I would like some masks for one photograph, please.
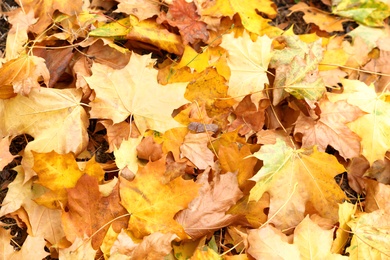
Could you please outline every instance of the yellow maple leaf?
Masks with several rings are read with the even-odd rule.
[[[312,207],[323,217],[328,218],[335,222],[338,220],[338,204],[346,197],[333,178],[337,175],[345,171],[345,168],[340,164],[334,156],[324,153],[318,152],[316,146],[312,149],[304,149],[296,150],[289,147],[278,138],[276,144],[272,145],[263,145],[259,152],[254,153],[255,157],[263,161],[264,165],[256,175],[251,179],[257,182],[250,192],[250,200],[256,200],[260,199],[264,192],[268,192],[271,197],[269,216],[273,217],[271,222],[277,227],[282,229],[289,228],[298,224],[303,218],[308,205]]]
[[[185,180],[179,177],[167,183],[163,183],[163,176],[165,172],[165,159],[161,159],[155,162],[150,162],[138,172],[134,180],[130,182],[122,178],[120,180],[120,189],[121,203],[131,215],[129,222],[128,230],[137,238],[141,238],[157,231],[164,233],[172,232],[184,239],[188,237],[184,231],[183,227],[177,222],[174,219],[175,214],[181,210],[186,208],[190,202],[197,196],[198,190],[198,184],[190,180]]]
[[[374,85],[368,86],[360,81],[343,79],[342,82],[344,89],[343,94],[334,94],[328,93],[329,99],[333,102],[340,100],[345,100],[350,104],[358,107],[366,113],[366,114],[347,124],[348,127],[359,136],[361,137],[362,155],[369,161],[371,166],[376,160],[381,160],[384,158],[385,154],[390,148],[390,103],[386,101],[386,95],[376,93]]]
[[[148,129],[156,130],[162,133],[171,128],[181,126],[178,122],[173,119],[171,115],[173,110],[188,102],[184,97],[185,88],[186,84],[182,83],[171,84],[164,86],[157,83],[157,70],[150,67],[154,61],[150,55],[140,55],[133,53],[128,64],[122,69],[116,70],[104,65],[95,62],[92,67],[93,76],[85,78],[91,88],[95,90],[96,94],[96,98],[91,103],[91,117],[111,119],[115,124],[123,121],[129,116],[133,116],[136,125],[142,134]]]
[[[229,81],[229,85],[228,94],[240,102],[246,95],[252,94],[251,98],[253,103],[257,106],[262,96],[260,92],[264,89],[265,85],[269,83],[267,75],[268,66],[272,55],[271,46],[272,41],[268,36],[258,37],[255,42],[252,41],[248,33],[244,32],[243,36],[235,39],[233,33],[229,34],[223,36],[223,41],[221,46],[227,50],[229,55],[227,61],[231,71],[231,75]]]

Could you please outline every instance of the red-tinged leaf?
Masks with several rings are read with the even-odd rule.
[[[199,20],[200,17],[197,13],[196,5],[192,2],[187,2],[184,0],[174,0],[172,4],[170,5],[168,13],[161,13],[158,21],[162,22],[166,20],[171,26],[175,26],[179,28],[179,31],[183,39],[184,44],[192,43],[192,44],[199,40],[206,42],[209,38],[209,34],[206,28],[207,24]]]

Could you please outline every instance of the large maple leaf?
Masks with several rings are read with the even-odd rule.
[[[377,94],[373,85],[369,86],[362,82],[355,80],[349,80],[343,79],[342,82],[344,89],[343,94],[334,94],[328,93],[329,99],[333,102],[340,100],[345,100],[350,104],[358,107],[363,111],[368,113],[347,124],[347,125],[351,130],[361,137],[362,154],[370,163],[371,166],[374,161],[383,159],[386,153],[390,148],[390,104],[386,99],[386,94]]]
[[[128,230],[132,232],[135,237],[142,238],[154,232],[170,233],[171,232],[177,234],[181,239],[188,238],[182,226],[174,220],[175,214],[181,210],[186,208],[190,202],[197,196],[198,190],[198,185],[191,180],[185,180],[179,177],[167,183],[163,182],[165,170],[165,160],[161,159],[155,162],[150,162],[138,172],[134,180],[130,182],[122,178],[121,179],[120,189],[121,203],[131,215],[129,222]]]
[[[251,179],[257,182],[250,192],[250,200],[258,200],[266,192],[270,193],[271,197],[269,216],[273,216],[272,221],[280,229],[289,228],[298,224],[304,218],[304,213],[311,210],[318,213],[322,216],[330,219],[336,223],[338,219],[338,204],[346,197],[333,178],[337,175],[345,171],[345,167],[338,163],[335,157],[325,153],[318,152],[316,146],[312,149],[304,149],[296,150],[289,147],[282,141],[278,139],[275,145],[263,145],[259,152],[254,153],[255,157],[263,161],[264,165],[256,175]]]
[[[181,126],[171,116],[173,110],[189,102],[184,97],[185,88],[186,84],[182,83],[171,84],[164,86],[157,83],[157,70],[150,68],[155,60],[151,59],[151,55],[140,55],[133,53],[128,64],[122,69],[116,70],[104,65],[95,62],[92,67],[93,76],[85,78],[91,88],[95,90],[96,94],[96,98],[91,103],[91,118],[98,118],[111,119],[115,124],[124,121],[128,116],[132,116],[140,132],[143,133],[148,129],[164,132],[171,128]]]
[[[272,41],[268,36],[258,37],[255,42],[252,41],[248,33],[244,32],[243,36],[235,39],[233,33],[229,34],[223,36],[223,43],[220,45],[228,51],[228,65],[231,71],[231,75],[229,81],[229,85],[228,94],[240,102],[246,95],[252,94],[251,98],[257,108],[259,101],[262,97],[261,91],[264,89],[265,85],[269,83],[267,76],[268,65],[272,57],[271,46]]]

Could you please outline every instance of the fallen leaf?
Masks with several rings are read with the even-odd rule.
[[[211,233],[234,222],[237,218],[237,216],[226,214],[226,211],[238,201],[243,195],[238,186],[236,174],[230,172],[214,177],[212,185],[208,181],[210,171],[206,171],[197,177],[197,182],[200,186],[199,192],[199,196],[190,203],[187,208],[177,214],[175,220],[182,225],[185,231],[192,239],[196,239]]]
[[[114,231],[119,232],[123,228],[127,228],[128,219],[127,212],[119,203],[119,185],[117,184],[109,196],[103,197],[99,190],[98,180],[94,177],[85,174],[79,178],[74,188],[67,189],[68,203],[68,210],[63,212],[62,217],[62,223],[67,239],[73,243],[78,238],[86,236],[91,238],[91,244],[94,249],[98,249],[101,245],[104,237],[109,227],[106,223],[112,223]],[[108,204],[110,207],[106,208]]]
[[[329,99],[333,102],[340,100],[345,100],[350,104],[358,107],[366,113],[366,114],[347,124],[348,127],[359,136],[361,137],[361,143],[362,149],[361,153],[369,162],[371,166],[374,161],[383,159],[385,154],[390,148],[390,140],[389,136],[390,130],[390,122],[388,119],[390,116],[390,104],[385,100],[385,96],[376,93],[373,85],[368,86],[364,83],[356,80],[351,80],[343,79],[342,82],[344,90],[342,94],[334,94],[328,93]]]
[[[119,2],[116,12],[122,13],[131,14],[138,17],[139,20],[145,20],[145,19],[153,17],[154,15],[158,15],[160,11],[160,6],[158,2],[151,1],[135,0],[119,0],[116,2]]]
[[[258,103],[262,97],[261,91],[264,89],[265,85],[269,83],[267,76],[268,65],[271,59],[272,53],[271,46],[272,40],[267,36],[258,37],[256,41],[252,41],[248,33],[244,31],[243,37],[235,38],[233,33],[223,35],[222,47],[227,50],[228,54],[227,61],[231,71],[231,75],[229,81],[228,95],[240,102],[246,95],[252,94],[251,98],[253,103],[258,107]]]
[[[20,251],[16,251],[11,257],[5,258],[10,260],[15,259],[43,259],[47,257],[49,253],[49,252],[45,251],[46,242],[44,238],[44,237],[39,236],[33,237],[35,236],[27,236],[27,237],[23,244]]]
[[[291,13],[300,11],[304,13],[303,19],[304,19],[306,23],[313,23],[318,26],[322,30],[328,32],[340,31],[344,31],[343,22],[349,21],[346,19],[341,19],[338,17],[330,15],[317,8],[309,6],[303,2],[299,2],[288,9],[291,10]]]
[[[330,102],[328,99],[323,99],[317,104],[321,111],[320,118],[316,120],[301,113],[296,122],[296,126],[293,133],[302,133],[303,136],[302,141],[302,147],[306,148],[311,147],[314,145],[318,145],[318,150],[324,152],[328,145],[330,145],[335,149],[339,151],[340,155],[346,159],[348,159],[359,156],[360,152],[360,138],[345,125],[363,115],[363,113],[357,107],[349,105],[346,101],[339,101],[335,103]]]
[[[218,156],[219,154],[219,160],[221,165],[222,173],[233,172],[237,172],[237,178],[239,186],[242,191],[247,180],[253,176],[253,169],[257,161],[255,158],[251,157],[248,158],[251,154],[249,145],[244,145],[240,149],[236,143],[232,143],[227,146],[220,146]]]
[[[390,237],[388,233],[388,228],[390,224],[390,215],[383,208],[370,213],[362,213],[357,215],[348,222],[348,227],[349,225],[354,235],[353,235],[350,246],[346,250],[350,259],[360,259],[364,258],[381,259],[387,259],[390,255],[390,249],[388,245],[390,244]]]
[[[170,233],[174,233],[182,239],[188,237],[182,226],[174,220],[174,216],[181,210],[185,209],[188,205],[198,194],[198,185],[191,180],[185,180],[179,177],[165,184],[161,182],[165,169],[165,160],[161,159],[155,162],[150,162],[144,167],[139,170],[134,180],[130,182],[121,178],[120,181],[120,189],[121,203],[131,215],[129,222],[128,229],[136,238],[141,238],[155,232]]]
[[[45,206],[49,208],[59,208],[58,202],[61,202],[65,206],[67,202],[67,193],[66,189],[75,187],[80,177],[85,173],[90,174],[95,177],[100,181],[103,179],[105,174],[100,165],[95,162],[91,164],[83,171],[80,170],[73,155],[69,153],[60,155],[53,151],[49,153],[39,153],[33,152],[34,158],[34,165],[33,169],[38,175],[38,183],[43,186],[49,189],[44,195],[36,199],[37,203]],[[90,172],[89,168],[93,168],[94,170]]]
[[[184,0],[174,0],[170,5],[167,13],[162,12],[158,18],[157,22],[161,23],[166,20],[171,26],[179,27],[179,31],[183,39],[183,42],[186,46],[189,42],[192,44],[199,40],[206,42],[209,38],[209,34],[207,30],[207,24],[199,20],[200,16],[196,12],[196,5],[192,2],[187,2]]]
[[[0,69],[1,78],[0,83],[1,88],[8,85],[12,85],[15,93],[18,93],[22,95],[27,95],[34,89],[40,89],[40,85],[39,83],[40,77],[42,77],[46,86],[49,86],[49,79],[50,77],[49,72],[45,64],[45,59],[35,56],[31,56],[26,54],[22,54],[17,58],[9,61],[4,64]],[[13,97],[10,96],[6,98]]]
[[[386,17],[390,16],[390,9],[388,5],[385,1],[365,0],[357,2],[349,0],[340,0],[342,1],[333,2],[332,13],[353,19],[358,22],[368,26],[383,26],[384,22],[383,21]]]
[[[59,258],[66,260],[81,259],[94,259],[96,254],[96,250],[93,249],[91,242],[91,240],[87,238],[82,239],[82,238],[77,237],[73,244],[70,247],[66,248],[61,248],[59,251]]]
[[[333,178],[337,175],[345,171],[345,167],[338,163],[335,157],[318,151],[315,147],[311,149],[304,149],[296,150],[289,147],[282,141],[278,139],[275,145],[263,145],[259,151],[252,155],[263,161],[264,165],[260,170],[251,180],[256,181],[256,185],[250,190],[250,200],[259,200],[266,191],[271,195],[269,216],[273,216],[271,222],[278,228],[283,229],[292,227],[298,224],[304,217],[307,205],[310,204],[320,216],[331,219],[334,223],[337,221],[338,204],[346,197]]]
[[[185,136],[183,143],[180,147],[181,157],[185,157],[189,159],[197,168],[201,169],[205,169],[210,166],[214,165],[214,155],[212,151],[207,146],[210,140],[210,137],[208,133],[199,133],[195,134],[189,133]]]
[[[296,35],[292,36],[284,36],[282,39],[286,46],[283,50],[275,50],[270,63],[270,67],[276,69],[276,74],[275,81],[273,85],[273,93],[274,97],[273,104],[276,105],[287,96],[284,90],[299,99],[319,100],[326,90],[322,79],[318,76],[318,66],[323,56],[323,49],[321,45],[321,40],[308,44],[300,40]]]
[[[147,129],[155,130],[162,133],[171,128],[181,126],[171,116],[173,110],[189,102],[184,99],[185,84],[178,83],[162,86],[157,83],[157,70],[149,67],[154,61],[149,55],[140,55],[133,53],[128,64],[122,70],[116,70],[98,63],[94,63],[92,67],[93,76],[85,78],[91,88],[95,90],[96,94],[96,98],[91,103],[91,116],[95,118],[107,119],[111,119],[114,124],[124,121],[128,116],[132,116],[138,129],[139,129],[142,135]]]
[[[287,259],[296,260],[300,259],[300,253],[297,247],[289,242],[287,236],[279,230],[275,228],[270,225],[268,225],[259,229],[255,229],[249,230],[248,235],[248,242],[249,246],[248,250],[248,254],[257,259]]]
[[[73,15],[81,12],[83,4],[81,0],[77,0],[70,3],[60,0],[43,0],[45,1],[37,0],[21,0],[20,4],[27,13],[31,10],[34,10],[35,17],[39,18],[38,20],[31,29],[31,31],[37,34],[41,33],[45,30],[47,26],[53,23],[53,16],[55,11],[57,10],[62,13],[68,14],[69,15]]]

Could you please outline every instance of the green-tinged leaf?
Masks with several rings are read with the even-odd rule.
[[[334,6],[332,12],[334,14],[353,19],[357,22],[361,23],[368,26],[384,26],[383,20],[389,16],[390,16],[390,8],[388,3],[376,0],[342,0]]]
[[[303,216],[313,210],[322,216],[337,222],[338,204],[344,199],[345,195],[333,179],[336,175],[345,171],[344,167],[338,163],[336,157],[325,153],[319,152],[315,146],[313,149],[301,149],[297,150],[287,146],[286,143],[278,139],[276,144],[262,146],[259,152],[254,153],[255,157],[263,161],[263,166],[260,170],[252,179],[257,182],[250,192],[250,200],[258,200],[266,191],[271,195],[269,217],[272,216],[272,222],[278,228],[285,229],[296,225],[305,217]]]
[[[323,81],[318,72],[318,65],[323,57],[323,49],[321,43],[321,39],[309,44],[302,41],[296,36],[285,36],[284,41],[286,45],[285,49],[275,51],[270,63],[270,67],[276,69],[276,77],[274,82],[273,91],[274,97],[273,104],[276,105],[287,96],[287,92],[299,99],[317,100],[322,96],[326,89]]]

